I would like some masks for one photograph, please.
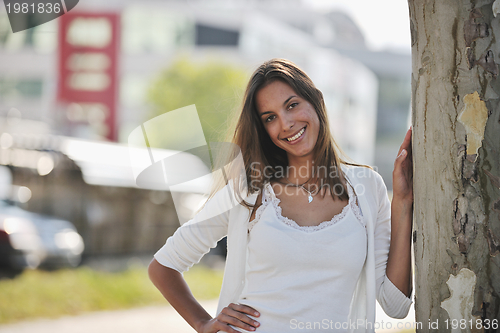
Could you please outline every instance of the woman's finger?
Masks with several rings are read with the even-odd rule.
[[[233,315],[226,314],[221,312],[217,318],[217,320],[223,323],[232,325],[233,326],[240,328],[242,328],[248,331],[255,331],[256,327],[259,327],[258,323],[254,321],[247,317],[250,321],[256,323],[253,325],[247,323],[240,318]],[[245,316],[246,318],[246,315],[242,315]]]
[[[248,316],[245,313],[238,311],[228,307],[226,308],[221,312],[229,316],[236,318],[241,321],[245,323],[255,327],[259,326],[259,323]],[[252,313],[254,313],[254,311],[252,308]]]
[[[218,331],[215,332],[235,333],[241,333],[241,332],[234,329],[230,326],[218,320],[216,320],[216,322],[214,326],[212,327],[214,328]]]
[[[403,162],[406,158],[408,154],[408,152],[406,149],[402,148],[399,153],[395,160],[394,165],[394,169],[396,170]]]
[[[241,312],[246,313],[253,316],[259,316],[260,314],[258,311],[251,307],[244,304],[238,304],[232,303],[228,306],[234,310]]]
[[[406,133],[406,134],[402,143],[398,151],[398,157],[399,155],[403,149],[409,150],[410,148],[411,150],[411,142],[412,132],[412,128],[410,127]]]

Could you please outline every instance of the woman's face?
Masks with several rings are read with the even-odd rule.
[[[317,141],[319,130],[319,119],[314,108],[308,101],[301,97],[287,84],[279,80],[270,83],[256,93],[256,101],[258,114],[266,130],[274,144],[286,151],[290,162],[292,158],[308,157],[312,158],[312,154]]]

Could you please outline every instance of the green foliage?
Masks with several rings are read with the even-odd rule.
[[[111,273],[95,271],[85,267],[71,270],[69,269],[50,272],[29,269],[13,280],[0,280],[0,324],[39,317],[57,317],[65,315],[73,315],[91,311],[120,309],[158,304],[168,304],[160,293],[149,280],[146,267],[135,267],[119,273]],[[222,272],[210,270],[201,266],[196,266],[183,275],[198,299],[209,299],[218,297],[222,281]]]
[[[207,142],[216,141],[224,141],[229,133],[234,130],[232,126],[242,100],[245,86],[248,76],[244,70],[221,62],[212,61],[201,64],[184,59],[179,59],[157,77],[148,91],[148,101],[153,105],[152,117],[190,105],[195,104]],[[161,133],[163,148],[176,147],[175,140],[180,140],[171,133]],[[153,133],[157,138],[159,133]]]

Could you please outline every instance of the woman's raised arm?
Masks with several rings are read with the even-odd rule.
[[[409,298],[412,290],[411,275],[411,241],[412,225],[413,203],[413,181],[411,141],[412,129],[410,128],[407,133],[398,153],[394,166],[393,177],[393,196],[391,208],[391,239],[386,274],[393,284]]]

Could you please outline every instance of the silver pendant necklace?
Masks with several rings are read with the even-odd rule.
[[[288,178],[289,177],[285,177],[286,181],[291,185],[295,187],[297,187],[301,188],[308,193],[308,203],[311,203],[313,200],[312,192],[305,188],[304,185],[306,183],[310,180],[310,179],[303,183],[301,184],[295,184],[291,182]]]

